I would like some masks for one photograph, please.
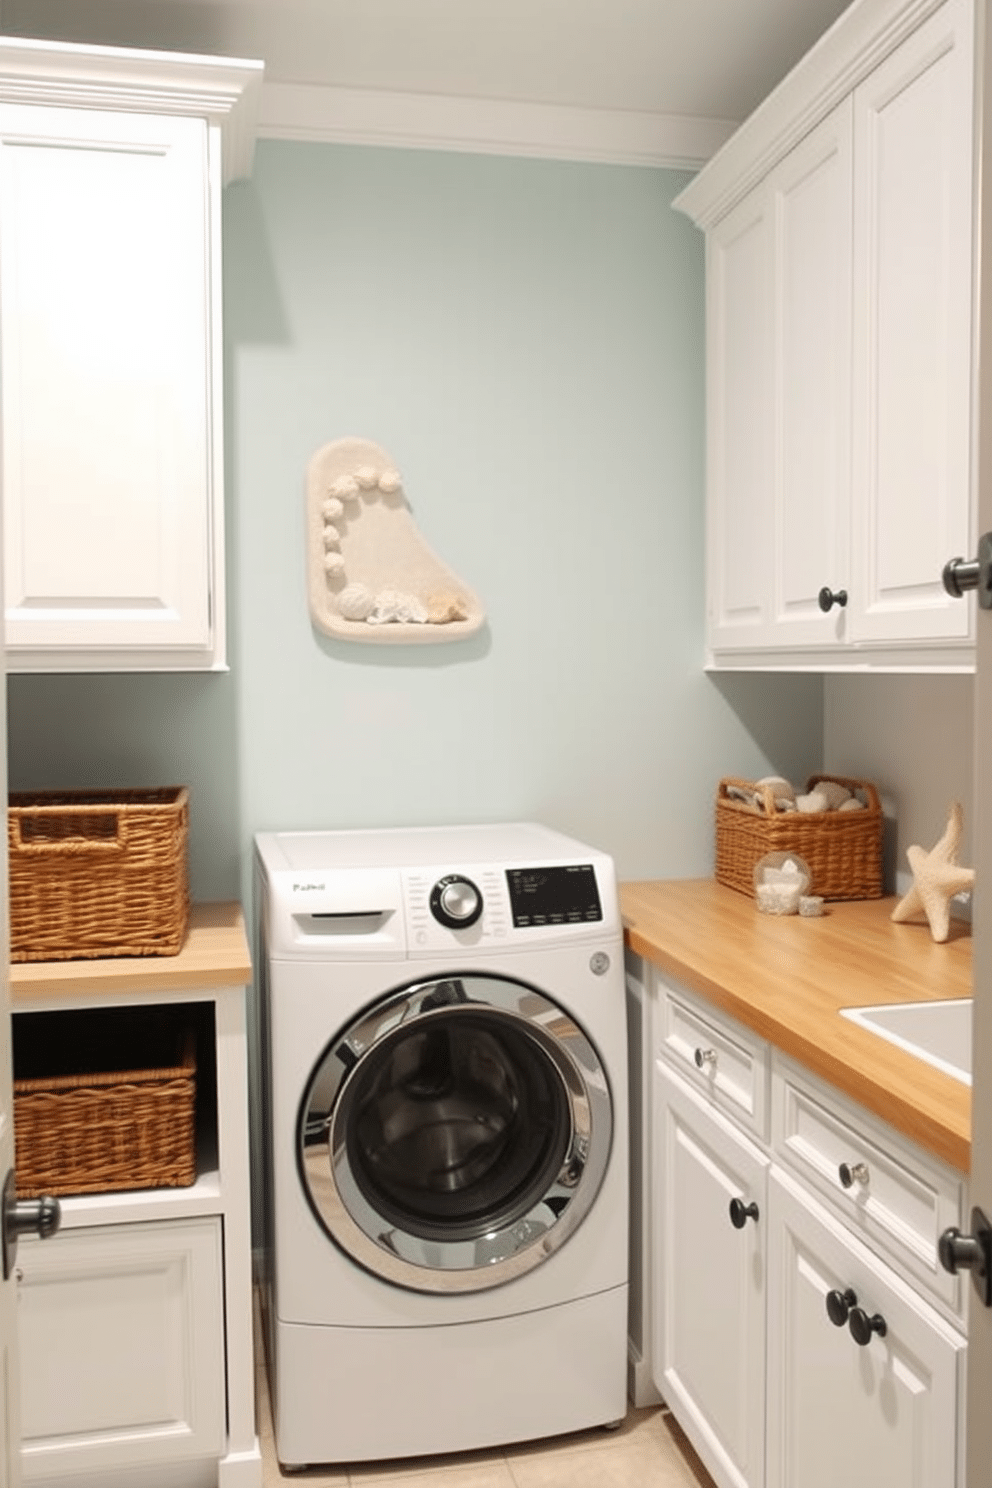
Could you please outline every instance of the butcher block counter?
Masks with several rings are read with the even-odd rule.
[[[764,915],[747,896],[709,879],[632,882],[621,884],[620,897],[627,947],[664,973],[713,1004],[959,1171],[970,1170],[970,1088],[840,1015],[841,1008],[891,1003],[953,999],[972,996],[972,945],[969,925],[953,921],[949,941],[935,944],[926,924],[893,924],[890,917],[896,899],[829,903],[822,918]]]

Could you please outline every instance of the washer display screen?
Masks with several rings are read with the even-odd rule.
[[[520,928],[570,923],[599,922],[603,917],[594,868],[589,864],[514,869],[507,869],[506,874],[514,926]]]

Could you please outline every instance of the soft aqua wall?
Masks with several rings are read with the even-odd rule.
[[[703,673],[703,240],[669,204],[684,178],[669,172],[467,155],[260,142],[252,181],[229,188],[224,202],[230,675],[202,677],[11,678],[8,769],[13,787],[188,782],[194,791],[191,854],[194,894],[206,898],[244,893],[251,837],[255,830],[536,818],[612,851],[622,876],[691,876],[711,871],[712,797],[720,774],[780,771],[798,780],[820,763],[823,731],[822,687],[818,678],[729,678],[718,686]],[[346,645],[315,635],[308,618],[304,566],[304,471],[314,449],[347,434],[382,443],[398,465],[422,532],[487,605],[486,629],[464,643],[422,647]]]

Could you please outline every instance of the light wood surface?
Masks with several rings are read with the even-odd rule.
[[[235,902],[194,904],[185,943],[177,956],[121,958],[14,963],[10,967],[10,988],[13,1007],[32,1000],[88,996],[98,989],[111,1001],[115,992],[124,995],[136,991],[170,991],[248,984],[252,971],[241,904]]]
[[[822,918],[780,917],[760,913],[750,898],[710,880],[627,882],[619,888],[627,945],[667,975],[704,997],[956,1169],[969,1171],[971,1089],[840,1015],[840,1008],[972,996],[971,927],[954,921],[949,942],[935,944],[926,924],[893,924],[890,918],[895,899],[830,903]]]

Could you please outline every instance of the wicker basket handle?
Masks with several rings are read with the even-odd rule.
[[[28,854],[63,856],[73,856],[90,852],[109,852],[118,853],[124,851],[128,833],[126,812],[121,811],[114,813],[114,835],[88,837],[81,835],[66,837],[53,837],[25,840],[23,829],[23,818],[15,813],[8,813],[8,824],[11,850]]]
[[[880,812],[881,808],[880,800],[875,786],[869,782],[860,779],[824,774],[817,774],[809,777],[807,790],[811,792],[819,781],[836,783],[846,787],[853,794],[858,791],[862,792],[867,799],[868,809],[875,812]]]
[[[729,788],[734,787],[760,798],[764,814],[769,817],[773,818],[779,815],[775,804],[773,790],[770,785],[759,786],[754,782],[740,778],[728,777],[720,780],[718,793],[720,798],[728,800],[729,804],[739,807],[743,811],[758,811],[757,807],[751,808],[745,803],[729,796]]]

